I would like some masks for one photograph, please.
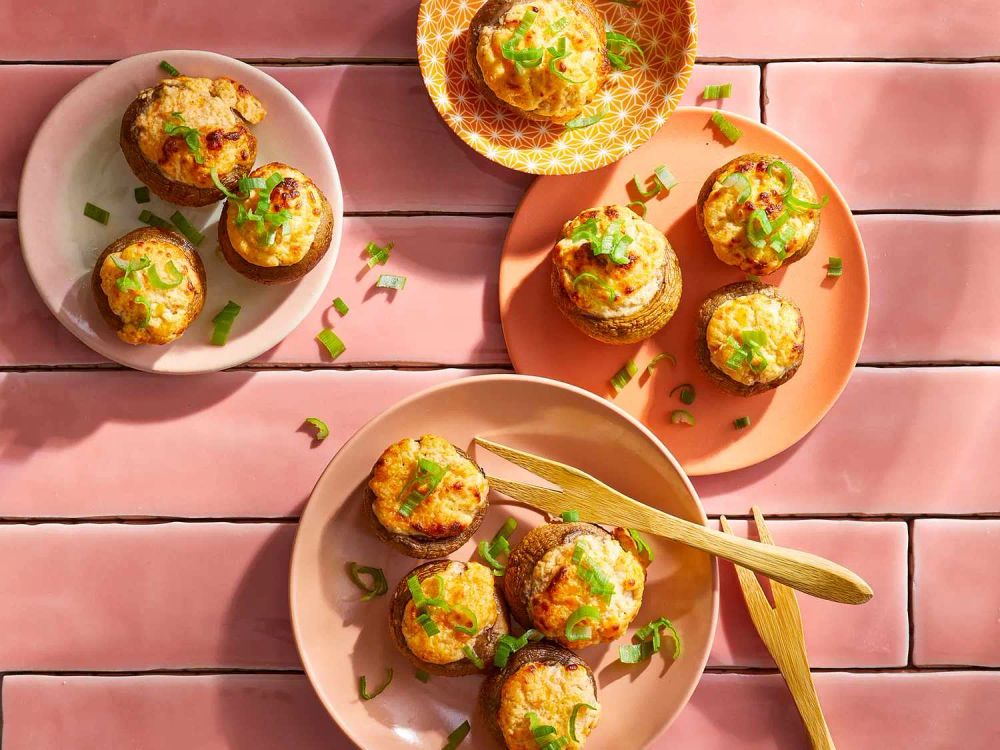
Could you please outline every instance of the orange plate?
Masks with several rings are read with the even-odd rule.
[[[818,423],[841,393],[859,356],[869,308],[869,282],[865,253],[856,224],[842,195],[821,168],[797,146],[760,123],[726,113],[744,134],[737,144],[729,144],[711,123],[709,110],[682,107],[646,147],[600,172],[534,181],[520,204],[506,238],[500,269],[500,299],[503,328],[512,361],[517,371],[562,380],[611,398],[609,380],[630,357],[637,361],[641,371],[614,401],[652,429],[691,475],[715,474],[754,465],[792,446]],[[829,195],[818,240],[808,257],[761,280],[776,285],[802,309],[806,328],[806,356],[797,374],[780,388],[749,398],[730,395],[717,388],[699,369],[695,354],[696,311],[706,296],[720,286],[747,278],[742,272],[719,261],[696,225],[694,205],[704,180],[715,168],[746,152],[775,153],[792,161],[810,178],[820,195]],[[625,204],[637,197],[629,185],[634,174],[644,178],[659,164],[665,164],[680,182],[669,193],[649,200],[647,219],[664,232],[681,261],[684,294],[674,319],[654,337],[640,344],[619,346],[597,343],[572,327],[557,310],[549,290],[550,250],[564,222],[587,208],[613,203]],[[689,408],[668,392],[681,383],[694,384],[696,400]],[[660,351],[676,355],[677,368],[662,360],[651,376],[644,373],[647,362]],[[670,424],[671,411],[686,407],[696,416],[696,426]],[[828,255],[843,258],[844,276],[834,279],[825,278]],[[732,420],[749,415],[752,427],[736,431]]]
[[[488,101],[478,90],[466,71],[467,29],[482,0],[422,0],[418,18],[417,45],[420,68],[431,99],[446,123],[472,148],[493,161],[521,172],[550,175],[583,173],[614,162],[646,142],[665,122],[676,108],[687,85],[694,64],[697,39],[696,13],[693,0],[644,0],[637,8],[605,0],[596,0],[610,27],[634,38],[643,47],[645,60],[637,62],[630,71],[613,71],[603,91],[585,111],[584,116],[607,110],[608,115],[595,125],[575,130],[527,119]]]

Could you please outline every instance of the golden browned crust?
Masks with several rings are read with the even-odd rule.
[[[478,89],[493,103],[512,110],[529,119],[562,123],[568,122],[578,115],[574,114],[563,118],[550,118],[517,108],[497,97],[486,82],[476,54],[483,29],[488,26],[498,24],[499,19],[522,0],[488,0],[479,9],[470,23],[466,56],[467,69]],[[607,42],[605,24],[603,15],[592,0],[573,0],[574,9],[592,25],[598,34],[601,45],[602,63],[598,71],[601,81],[598,92],[612,69],[606,47]]]
[[[402,624],[406,606],[412,597],[407,585],[407,579],[412,575],[416,575],[421,582],[443,571],[453,562],[459,562],[465,570],[467,563],[443,559],[422,564],[407,573],[396,587],[390,605],[390,631],[395,645],[406,658],[416,667],[433,674],[445,676],[460,676],[487,672],[492,668],[497,642],[502,635],[509,633],[509,623],[506,605],[494,585],[494,594],[497,611],[497,618],[493,625],[480,631],[472,643],[473,650],[484,663],[484,668],[480,670],[470,661],[466,659],[442,665],[423,661],[410,650],[402,630]]]
[[[368,484],[374,476],[374,467],[366,480],[363,501],[363,512],[378,539],[403,554],[418,559],[433,559],[445,557],[461,547],[475,534],[485,518],[489,505],[489,501],[484,502],[473,518],[469,526],[461,533],[455,536],[442,539],[395,534],[386,529],[379,520],[374,510],[375,495]],[[485,479],[485,471],[466,452],[456,446],[453,446],[460,455],[475,465]]]
[[[171,243],[181,250],[201,281],[202,293],[196,297],[196,306],[183,330],[189,326],[202,310],[207,292],[207,277],[203,263],[194,246],[178,233],[151,227],[143,227],[125,234],[106,247],[98,257],[91,275],[91,287],[94,298],[102,317],[116,333],[123,329],[124,323],[112,310],[108,299],[102,288],[101,281],[101,268],[109,255],[120,252],[139,241],[163,241]]]
[[[218,238],[223,257],[232,268],[242,275],[256,282],[267,285],[288,283],[298,280],[315,267],[324,257],[330,246],[333,234],[333,213],[325,195],[320,188],[315,186],[321,200],[323,217],[310,248],[300,261],[292,265],[268,267],[256,265],[246,260],[233,246],[227,229],[228,225],[229,213],[233,209],[230,201],[226,201],[218,224]],[[255,169],[254,174],[288,166],[277,162],[271,162]]]
[[[708,296],[701,306],[698,314],[696,351],[699,364],[703,371],[716,383],[725,390],[739,396],[751,396],[776,388],[791,379],[800,367],[804,354],[795,365],[791,367],[780,377],[770,382],[748,385],[732,379],[712,362],[707,342],[707,331],[709,323],[716,309],[726,301],[757,293],[781,300],[798,308],[792,301],[779,293],[776,287],[752,280],[729,284],[718,289]]]
[[[513,654],[504,668],[489,675],[482,685],[479,698],[479,708],[483,718],[493,734],[500,742],[502,746],[506,746],[498,716],[500,707],[502,688],[506,680],[527,664],[538,663],[584,669],[591,681],[596,696],[599,690],[592,671],[587,663],[571,651],[558,645],[544,642],[530,643]]]
[[[518,545],[511,549],[503,581],[505,598],[515,619],[526,628],[533,626],[529,611],[530,585],[532,574],[536,565],[548,551],[583,535],[606,537],[612,536],[605,529],[594,524],[578,522],[562,522],[547,524],[530,530]]]
[[[146,89],[136,97],[123,115],[120,131],[120,145],[127,162],[135,175],[159,197],[174,204],[189,206],[205,206],[220,200],[225,196],[215,187],[208,188],[196,186],[173,180],[164,175],[157,165],[146,158],[139,146],[137,132],[133,124],[151,101],[153,89]],[[218,176],[220,180],[229,190],[236,192],[239,179],[249,174],[257,155],[257,143],[254,134],[248,128],[247,133],[250,146],[246,160],[229,172]]]
[[[554,264],[550,277],[550,288],[558,308],[571,323],[588,336],[604,343],[617,344],[629,344],[644,340],[652,336],[667,324],[676,312],[682,293],[682,274],[676,254],[668,243],[666,249],[666,257],[663,282],[653,299],[639,311],[630,315],[612,318],[602,318],[586,314],[577,306],[566,292],[559,278],[559,272]]]
[[[748,153],[735,158],[713,171],[706,180],[701,189],[696,204],[696,218],[697,224],[702,233],[708,236],[704,221],[704,205],[712,191],[713,186],[722,174],[731,170],[735,170],[740,164],[749,162],[754,163],[762,161],[768,166],[775,161],[782,161],[789,166],[796,180],[812,183],[798,168],[788,160],[775,155],[756,153]],[[819,234],[822,216],[821,212],[817,212],[814,228],[805,244],[790,257],[783,261],[779,268],[789,265],[802,259],[809,253],[815,244]]]

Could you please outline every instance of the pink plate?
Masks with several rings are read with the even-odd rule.
[[[276,345],[302,321],[326,287],[336,262],[343,224],[343,198],[336,166],[323,132],[307,110],[285,87],[258,69],[222,55],[200,51],[172,50],[143,54],[120,61],[87,78],[66,95],[52,111],[36,135],[25,163],[18,201],[19,228],[22,251],[30,275],[47,306],[68,330],[98,353],[124,365],[151,372],[184,373],[214,371],[242,364]],[[241,82],[262,100],[269,113],[254,129],[259,148],[257,163],[283,161],[307,173],[326,194],[334,214],[334,232],[330,249],[317,267],[295,284],[269,287],[253,283],[232,270],[217,251],[217,220],[222,203],[202,208],[178,207],[156,198],[141,206],[135,203],[133,189],[141,184],[130,170],[119,147],[118,136],[122,114],[141,89],[151,86],[166,75],[157,65],[165,59],[188,76],[229,76]],[[131,346],[120,341],[101,318],[90,291],[90,275],[98,254],[116,238],[142,225],[137,218],[143,208],[167,219],[178,209],[206,235],[198,250],[206,268],[208,291],[204,311],[180,339],[166,346]],[[230,299],[243,306],[226,346],[210,346],[213,317]],[[85,202],[92,202],[112,213],[106,227],[82,215]]]
[[[710,121],[710,110],[681,107],[651,141],[621,161],[597,172],[563,177],[543,177],[534,182],[520,203],[506,239],[501,264],[499,290],[503,330],[512,361],[518,372],[558,379],[610,397],[610,378],[632,357],[641,371],[614,401],[653,430],[691,475],[716,474],[756,464],[792,446],[819,422],[841,394],[859,356],[870,302],[867,263],[860,235],[846,201],[826,174],[808,155],[780,134],[753,120],[727,113],[744,133],[736,144],[729,144]],[[694,209],[699,190],[711,172],[736,156],[751,152],[772,153],[787,157],[809,177],[820,195],[829,195],[818,240],[807,257],[761,280],[777,286],[802,309],[806,332],[805,359],[795,376],[779,388],[748,398],[726,394],[698,369],[695,352],[697,310],[708,294],[723,285],[745,279],[747,275],[715,258],[710,244],[697,228]],[[637,198],[629,184],[635,174],[646,179],[660,163],[666,165],[680,182],[667,194],[648,201],[646,219],[665,233],[680,261],[684,286],[679,309],[665,328],[644,343],[622,346],[598,343],[577,330],[559,312],[549,290],[550,252],[563,224],[584,209],[612,203],[625,204]],[[688,408],[669,392],[684,382],[695,385],[696,401]],[[676,369],[664,360],[650,377],[645,366],[659,352],[674,353],[678,362]],[[833,280],[825,275],[829,255],[843,258],[844,276]],[[687,408],[695,415],[696,425],[672,424],[669,416],[677,408]],[[737,431],[732,422],[743,415],[751,418],[751,427]]]
[[[416,680],[412,666],[396,650],[388,636],[388,595],[364,604],[344,571],[349,560],[383,568],[391,591],[417,561],[400,555],[375,539],[361,513],[361,492],[372,465],[385,447],[400,438],[434,432],[469,450],[491,475],[526,478],[522,471],[471,444],[478,435],[575,465],[632,496],[700,524],[706,519],[695,491],[674,458],[648,430],[617,407],[578,388],[539,378],[511,375],[490,375],[468,378],[432,388],[401,402],[360,429],[334,458],[318,482],[300,523],[291,567],[291,613],[297,643],[309,677],[327,709],[358,747],[391,750],[442,747],[448,733],[468,718],[474,729],[462,747],[471,750],[497,747],[475,712],[481,677],[433,677],[427,685]],[[617,644],[594,647],[579,652],[594,670],[605,712],[587,744],[588,750],[618,750],[626,737],[628,747],[643,748],[663,731],[685,705],[703,672],[715,629],[718,603],[717,569],[711,556],[671,542],[651,539],[655,550],[644,602],[632,630],[662,615],[672,619],[683,636],[684,654],[675,662],[660,654],[644,665],[630,668],[617,662]],[[451,556],[455,559],[473,560],[477,541],[490,538],[510,515],[520,522],[512,541],[517,543],[527,529],[543,523],[543,515],[492,496],[493,507],[477,536]],[[389,667],[396,677],[385,693],[368,703],[359,700],[357,682],[361,674],[377,685]]]

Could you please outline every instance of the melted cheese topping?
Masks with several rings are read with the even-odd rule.
[[[574,649],[616,639],[622,636],[640,608],[645,582],[644,570],[639,560],[612,538],[587,534],[551,549],[541,558],[534,568],[529,585],[529,612],[534,626],[548,637]],[[592,592],[589,586],[580,576],[572,559],[577,544],[583,547],[588,560],[603,573],[615,589],[608,601]],[[592,626],[592,636],[589,640],[568,641],[565,636],[566,622],[580,606],[595,606],[602,613],[598,623],[585,623]]]
[[[602,85],[605,60],[600,36],[588,17],[577,11],[574,3],[567,0],[537,0],[516,4],[493,25],[483,28],[476,51],[478,63],[486,84],[498,98],[519,110],[544,118],[569,119],[578,114],[596,94]],[[502,45],[512,38],[528,9],[537,9],[537,16],[517,49],[540,48],[546,49],[541,64],[518,72],[514,62],[503,56]],[[552,56],[547,50],[557,46],[561,37],[565,37],[568,55],[559,59],[554,66],[572,81],[563,80],[551,72],[548,66]],[[564,17],[567,25],[555,33],[550,32],[551,25]]]
[[[594,317],[605,318],[624,317],[638,312],[652,301],[665,280],[669,247],[665,236],[657,229],[624,206],[613,205],[584,211],[563,226],[561,238],[555,246],[552,256],[561,286],[572,301],[583,312]],[[628,263],[621,265],[614,263],[606,253],[595,257],[590,243],[584,239],[574,242],[571,238],[574,231],[591,218],[597,221],[599,236],[603,236],[613,221],[618,220],[625,235],[634,238],[628,248]],[[583,273],[593,273],[615,292],[615,299],[611,301],[608,289],[589,278],[584,279],[574,286],[573,280]]]
[[[271,267],[293,265],[303,259],[311,247],[325,215],[323,196],[319,189],[306,175],[284,164],[272,163],[254,169],[250,176],[266,179],[276,171],[285,179],[271,193],[270,212],[288,210],[292,217],[280,227],[267,224],[268,229],[274,229],[276,233],[273,244],[266,245],[266,235],[261,232],[261,224],[247,220],[241,227],[236,225],[238,211],[231,207],[228,211],[227,230],[232,247],[246,260],[258,266]],[[259,198],[259,191],[253,191],[244,203],[248,211],[255,207]]]
[[[784,261],[779,258],[775,249],[768,242],[763,248],[756,248],[748,241],[746,233],[747,221],[754,210],[762,209],[773,223],[784,211],[783,193],[785,184],[778,169],[774,177],[767,172],[768,167],[775,159],[757,161],[741,160],[734,167],[720,174],[703,206],[704,224],[716,255],[721,261],[747,272],[762,275],[776,271],[806,245],[819,217],[819,212],[814,210],[791,214],[785,226],[791,237],[786,246],[786,257]],[[789,164],[795,177],[792,192],[796,197],[811,203],[818,203],[815,190],[810,182],[800,171]],[[741,204],[736,201],[741,191],[739,187],[723,187],[722,183],[735,171],[744,174],[751,183],[751,196]]]
[[[112,310],[125,323],[117,336],[129,344],[166,344],[180,336],[200,310],[204,294],[202,281],[181,249],[167,240],[143,240],[129,246],[118,254],[124,261],[139,261],[145,257],[155,265],[161,279],[169,280],[173,277],[166,267],[170,260],[185,277],[179,285],[170,289],[159,289],[151,285],[145,270],[132,273],[139,286],[138,290],[118,288],[116,281],[126,274],[115,265],[111,255],[105,258],[100,270],[101,287]],[[141,324],[146,314],[146,307],[135,301],[138,296],[144,296],[149,302],[150,320],[144,328]]]
[[[455,630],[455,625],[471,626],[468,617],[454,610],[457,604],[466,607],[476,614],[480,631],[489,629],[496,621],[498,613],[496,603],[494,576],[491,570],[476,562],[451,562],[441,574],[445,589],[441,593],[436,577],[432,576],[420,582],[427,597],[442,597],[452,606],[449,613],[438,607],[430,607],[425,610],[439,628],[439,633],[429,637],[416,619],[419,614],[411,598],[405,608],[401,627],[407,646],[421,660],[435,664],[449,664],[466,658],[463,647],[474,643],[478,636],[472,636]]]
[[[443,438],[432,435],[424,435],[418,440],[406,438],[388,447],[376,463],[368,486],[375,495],[374,512],[381,524],[393,534],[441,539],[454,537],[466,530],[478,512],[486,503],[488,491],[487,481],[476,465],[460,454],[452,444]],[[441,466],[447,468],[447,472],[432,493],[418,505],[408,518],[398,512],[403,500],[400,494],[413,476],[420,458],[428,459]]]
[[[795,305],[787,301],[759,293],[724,301],[714,312],[707,327],[706,337],[712,363],[722,372],[735,381],[748,385],[771,382],[782,376],[792,367],[801,361],[804,349],[804,325],[801,313]],[[748,361],[735,370],[725,365],[735,349],[728,342],[729,337],[742,344],[742,330],[763,330],[768,338],[761,351],[767,361],[767,366],[760,372],[754,372]]]
[[[161,81],[156,87],[143,91],[140,96],[149,100],[132,125],[142,154],[169,179],[198,187],[213,187],[209,170],[214,166],[221,177],[239,166],[250,168],[255,154],[254,139],[245,123],[259,123],[266,113],[262,104],[246,88],[229,78],[210,79],[180,76]],[[203,164],[196,164],[195,156],[180,135],[168,135],[164,127],[168,122],[198,129]],[[175,112],[180,113],[182,120],[174,116]]]
[[[592,681],[585,668],[578,665],[543,664],[533,662],[523,666],[505,680],[501,688],[498,722],[509,750],[537,750],[538,746],[530,730],[529,711],[537,714],[540,724],[555,727],[559,735],[569,741],[565,748],[580,748],[597,725],[601,710]],[[596,711],[583,707],[577,714],[575,728],[579,743],[572,741],[568,728],[573,708],[578,702],[597,707]]]

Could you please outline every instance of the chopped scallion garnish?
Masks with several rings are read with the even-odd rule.
[[[629,359],[625,364],[611,379],[611,386],[616,394],[622,391],[632,379],[638,371],[638,367],[633,359]]]
[[[734,420],[733,424],[736,429],[744,429],[750,426],[751,421],[749,416],[743,416]]]
[[[242,201],[246,196],[241,196],[234,193],[225,186],[219,178],[217,168],[213,165],[210,169],[210,176],[215,186],[225,197],[234,201]]]
[[[785,199],[785,204],[792,212],[801,213],[806,211],[823,209],[829,201],[829,196],[823,196],[819,203],[814,203],[798,198],[793,194],[789,194]]]
[[[780,160],[776,160],[769,165],[767,170],[769,175],[780,178],[784,185],[784,189],[781,194],[783,198],[787,198],[791,193],[795,180],[794,175],[790,167],[784,162]]]
[[[669,191],[678,184],[678,181],[665,165],[658,165],[654,170],[654,177],[661,190]]]
[[[579,624],[587,620],[599,620],[600,616],[600,610],[593,606],[589,605],[583,605],[575,610],[566,621],[564,635],[568,641],[577,641],[590,639],[592,634],[592,630],[590,626]]]
[[[498,640],[494,660],[494,665],[501,668],[505,667],[511,655],[522,648],[526,646],[529,641],[534,642],[543,639],[543,633],[533,629],[528,629],[520,637],[515,637],[508,634],[501,635]]]
[[[631,68],[627,58],[631,50],[635,50],[641,57],[645,57],[641,46],[633,39],[624,34],[610,30],[606,32],[607,42],[607,51],[609,60],[615,69],[626,71]]]
[[[727,176],[720,185],[725,188],[734,188],[739,190],[737,198],[737,202],[741,203],[747,200],[751,196],[752,188],[750,181],[745,174],[739,172],[735,172]]]
[[[409,517],[413,512],[436,488],[446,474],[448,469],[427,458],[419,457],[409,480],[403,487],[397,499],[401,503],[397,511],[405,517]]]
[[[670,419],[671,423],[676,424],[680,424],[695,425],[695,419],[692,413],[684,409],[678,409],[671,412]]]
[[[367,690],[366,677],[362,675],[359,679],[359,692],[361,700],[366,701],[373,699],[383,692],[387,688],[391,682],[393,677],[393,672],[392,668],[388,668],[386,672],[386,676],[382,684],[377,687],[373,692],[369,693]]]
[[[165,266],[166,270],[171,274],[172,278],[168,280],[164,280],[160,275],[156,265],[150,263],[147,272],[147,277],[150,283],[154,288],[161,289],[170,289],[178,286],[183,282],[186,277],[177,267],[171,258]]]
[[[107,225],[110,217],[110,212],[87,201],[84,208],[83,214],[87,217],[103,225]]]
[[[240,305],[230,300],[218,314],[213,319],[214,328],[211,340],[211,344],[217,346],[221,346],[226,344],[233,323],[241,309]]]
[[[332,305],[337,312],[342,316],[344,316],[349,312],[349,308],[342,298],[338,297],[333,300]]]
[[[575,510],[569,510],[559,514],[564,522],[578,522],[580,519],[580,513]]]
[[[440,630],[427,612],[422,612],[416,617],[416,621],[422,628],[428,637],[432,637],[440,633]]]
[[[394,246],[394,242],[388,242],[385,247],[381,247],[374,242],[370,242],[366,245],[365,250],[369,257],[367,263],[368,267],[372,268],[376,265],[385,265],[389,258],[389,255]]]
[[[137,204],[142,204],[150,202],[150,189],[146,186],[142,186],[134,188],[134,199]]]
[[[331,359],[335,359],[346,351],[346,346],[340,338],[330,329],[326,328],[319,332],[316,336],[316,340],[320,342],[326,349]]]
[[[171,64],[166,60],[162,60],[159,64],[160,68],[171,76],[176,77],[180,75],[180,71]]]
[[[579,743],[580,741],[576,733],[576,727],[577,717],[580,711],[584,708],[594,711],[599,709],[595,706],[584,703],[577,703],[573,706],[569,720],[569,734],[573,742]]]
[[[304,421],[316,428],[315,440],[323,440],[329,436],[329,428],[323,420],[315,417],[307,417]]]
[[[568,77],[567,75],[557,68],[557,63],[562,59],[568,56],[570,52],[567,47],[567,38],[564,36],[559,38],[556,46],[548,47],[547,50],[551,56],[548,65],[549,71],[561,79],[569,83],[578,84],[586,83],[586,79],[582,80],[575,80]]]
[[[148,298],[143,295],[136,295],[133,301],[144,308],[144,316],[138,325],[139,328],[146,328],[150,322],[151,314],[151,310]]]
[[[636,631],[634,636],[639,642],[626,646],[620,646],[619,651],[619,660],[626,664],[634,664],[648,659],[652,654],[660,651],[662,644],[661,630],[666,629],[670,631],[674,641],[673,659],[678,659],[681,655],[682,650],[680,637],[674,625],[667,618],[661,617]]]
[[[484,669],[485,665],[483,661],[475,651],[469,644],[465,644],[462,649],[465,656],[478,669]]]
[[[204,163],[204,160],[201,149],[200,135],[198,129],[184,125],[184,119],[182,113],[178,112],[173,112],[170,116],[179,122],[164,122],[163,129],[168,135],[181,137],[185,142],[193,156],[195,162],[200,165]]]
[[[587,116],[581,115],[565,123],[564,127],[569,130],[579,129],[591,126],[601,121],[607,114],[607,112],[602,112]]]
[[[721,84],[707,85],[703,91],[702,98],[707,100],[712,99],[722,99],[730,97],[732,93],[732,83]]]
[[[378,288],[384,288],[396,290],[398,291],[404,288],[408,277],[398,275],[382,274],[379,277],[375,285]]]
[[[427,683],[431,680],[431,675],[423,669],[415,669],[415,675],[416,679],[423,683]]]
[[[609,304],[616,300],[617,294],[611,285],[596,274],[588,271],[580,274],[573,279],[573,283],[574,289],[581,281],[587,281],[592,282],[598,285],[607,292],[607,297]]]
[[[627,204],[627,208],[628,208],[641,218],[645,218],[647,211],[647,207],[644,201],[633,201]]]
[[[636,529],[628,528],[626,531],[635,543],[639,554],[646,554],[650,563],[654,560],[654,552],[652,548]]]
[[[651,375],[653,371],[661,361],[666,360],[670,362],[672,366],[676,367],[677,363],[676,357],[670,353],[665,352],[656,355],[646,366],[646,372]]]
[[[447,742],[442,750],[455,750],[463,741],[469,733],[471,729],[469,721],[465,720],[462,724],[457,727],[453,732],[448,735]]]
[[[361,597],[361,601],[368,601],[374,598],[385,594],[388,590],[387,582],[384,573],[381,568],[360,565],[353,561],[348,563],[348,574],[352,582],[360,589],[365,592]],[[367,584],[362,580],[361,576],[367,576],[371,578],[371,583]]]
[[[829,256],[828,260],[827,269],[827,277],[838,277],[842,275],[843,271],[843,263],[840,257]]]
[[[480,630],[478,619],[474,611],[463,605],[454,605],[454,611],[469,619],[469,625],[457,624],[453,627],[457,631],[474,637]]]
[[[197,246],[203,241],[204,235],[196,228],[189,221],[180,211],[176,211],[171,217],[171,221],[184,236],[193,244]]]
[[[722,134],[732,143],[736,143],[742,136],[742,131],[725,117],[721,111],[714,111],[711,116],[711,120],[719,129]]]
[[[485,563],[494,571],[494,575],[503,575],[506,567],[505,564],[496,559],[493,554],[490,543],[485,540],[481,540],[477,546],[478,553]]]
[[[675,392],[680,391],[679,398],[682,403],[689,405],[693,403],[695,399],[695,389],[693,385],[688,383],[684,383],[674,387],[669,393],[669,396],[673,396]]]

